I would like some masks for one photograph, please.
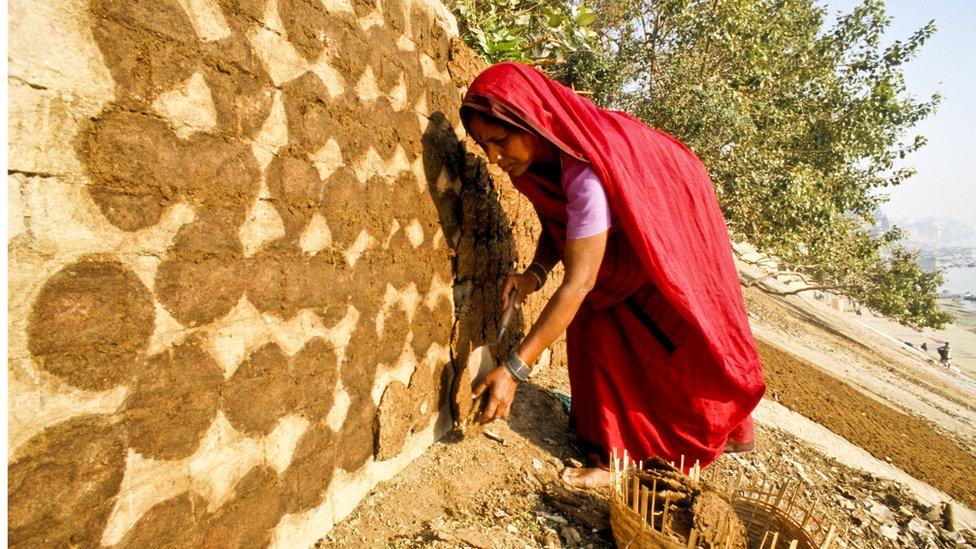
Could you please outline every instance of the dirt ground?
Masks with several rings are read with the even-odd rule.
[[[976,457],[949,438],[940,434],[925,421],[905,414],[865,396],[856,390],[799,358],[760,340],[759,347],[767,379],[767,396],[817,422],[863,448],[876,457],[894,464],[913,476],[934,486],[965,502],[970,506],[976,506]]]
[[[520,388],[510,422],[493,423],[486,433],[462,438],[459,434],[438,443],[393,480],[377,487],[358,509],[320,541],[319,547],[612,547],[604,503],[584,493],[564,500],[550,495],[558,484],[558,473],[570,459],[579,457],[565,431],[567,417],[552,389],[569,391],[565,369],[554,365]],[[784,299],[746,293],[770,388],[765,396],[817,422],[846,439],[972,507],[976,504],[976,457],[972,449],[971,402],[951,384],[940,383],[937,375],[917,375],[920,386],[908,387],[913,366],[893,349],[856,335],[859,328]],[[943,530],[943,508],[920,501],[903,484],[837,463],[810,445],[780,429],[758,425],[756,452],[723,457],[712,466],[719,476],[732,469],[764,474],[778,482],[802,481],[801,499],[817,503],[817,512],[843,532],[843,547],[976,547],[972,533]],[[935,420],[921,413],[925,406],[896,406],[880,397],[881,383],[864,388],[857,380],[870,377],[871,368],[879,368],[884,382],[899,387],[917,401],[939,411]],[[804,346],[789,337],[801,336]]]

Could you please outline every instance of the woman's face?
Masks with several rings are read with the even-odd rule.
[[[511,128],[493,123],[474,112],[468,122],[469,135],[482,147],[490,163],[496,164],[511,176],[519,176],[525,173],[533,163],[544,160],[552,155],[547,142],[525,131],[515,128]]]

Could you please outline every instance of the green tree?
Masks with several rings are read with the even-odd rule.
[[[914,98],[906,92],[903,68],[936,29],[932,21],[907,38],[884,45],[882,37],[890,22],[882,0],[866,0],[851,12],[831,20],[815,0],[594,0],[595,19],[588,23],[593,34],[583,47],[568,49],[547,70],[578,89],[591,90],[598,104],[628,111],[684,141],[706,163],[734,239],[747,241],[811,281],[810,288],[830,288],[909,325],[939,327],[952,318],[939,309],[936,294],[942,274],[925,272],[899,244],[900,231],[872,234],[873,214],[887,198],[885,191],[915,173],[902,161],[926,143],[924,137],[910,135],[911,128],[934,111],[940,97]]]
[[[489,62],[515,61],[546,66],[564,63],[566,56],[581,50],[589,50],[595,43],[597,36],[590,27],[596,18],[595,14],[583,4],[572,5],[556,0],[450,0],[449,4],[458,16],[461,32],[467,44]]]
[[[922,270],[898,244],[900,232],[872,235],[873,213],[887,199],[883,189],[899,184],[915,172],[900,161],[926,143],[922,136],[907,136],[912,127],[932,113],[940,98],[917,99],[907,94],[902,69],[936,29],[932,21],[906,39],[883,45],[882,37],[890,22],[882,0],[869,0],[828,24],[825,10],[811,0],[664,0],[649,2],[606,0],[600,6],[616,16],[601,32],[613,40],[617,54],[634,67],[635,80],[614,99],[619,105],[686,142],[708,166],[734,238],[749,242],[817,282],[811,286],[832,288],[907,324],[939,327],[951,318],[938,308],[936,292],[942,276]]]

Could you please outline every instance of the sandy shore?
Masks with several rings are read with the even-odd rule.
[[[976,303],[972,302],[966,302],[957,298],[945,298],[940,300],[940,304],[947,310],[953,313],[956,317],[954,324],[972,332],[976,332]]]
[[[877,316],[866,310],[859,317],[851,312],[844,313],[854,320],[873,328],[899,341],[913,352],[933,364],[938,364],[939,358],[936,348],[947,340],[951,345],[951,364],[957,368],[976,385],[976,311],[965,308],[960,300],[942,300],[942,306],[956,315],[956,321],[940,330],[925,329],[918,330],[902,325],[885,317]],[[928,350],[922,350],[921,346],[924,342]]]

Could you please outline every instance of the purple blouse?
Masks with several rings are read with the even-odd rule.
[[[561,185],[567,198],[567,239],[572,240],[590,237],[610,229],[612,220],[611,211],[601,181],[589,164],[568,156],[564,155],[562,161]]]

